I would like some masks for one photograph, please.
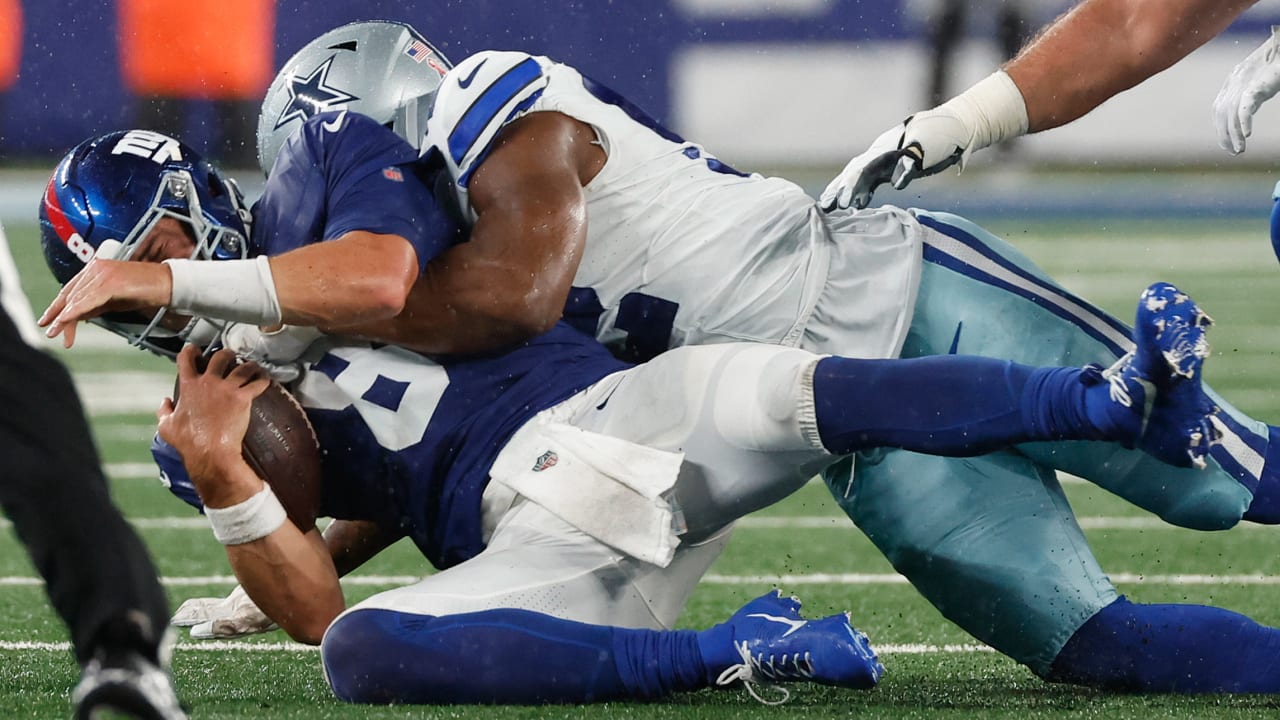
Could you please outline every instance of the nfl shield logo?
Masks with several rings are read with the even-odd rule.
[[[403,175],[399,169],[394,167],[390,167],[382,169],[382,175],[387,179],[396,182],[403,182]]]
[[[536,461],[532,468],[532,472],[540,472],[556,465],[558,461],[558,456],[553,450],[548,450],[541,455]]]

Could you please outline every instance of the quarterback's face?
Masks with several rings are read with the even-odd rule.
[[[191,257],[195,250],[196,244],[194,236],[189,226],[173,218],[167,217],[158,221],[155,227],[139,245],[130,260],[149,262],[161,262],[168,259],[179,259]]]

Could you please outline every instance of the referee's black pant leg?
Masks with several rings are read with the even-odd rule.
[[[7,317],[0,315],[0,503],[44,580],[51,603],[69,627],[77,660],[83,665],[99,646],[135,648],[154,661],[169,619],[168,603],[144,544],[111,501],[85,416],[67,370],[56,359],[22,341]]]

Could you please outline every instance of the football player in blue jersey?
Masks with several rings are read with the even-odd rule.
[[[249,597],[298,640],[321,643],[327,678],[340,698],[364,702],[575,702],[652,697],[731,681],[812,681],[845,687],[868,687],[881,675],[873,652],[843,615],[809,622],[794,602],[772,593],[753,601],[726,622],[701,633],[669,630],[697,581],[724,546],[734,519],[785,497],[835,456],[873,447],[904,447],[923,452],[972,455],[1026,440],[1104,439],[1138,447],[1183,468],[1202,463],[1216,437],[1216,410],[1199,383],[1207,318],[1177,289],[1159,284],[1142,296],[1137,315],[1137,352],[1115,369],[1040,368],[971,356],[859,361],[762,343],[679,348],[634,368],[616,359],[592,338],[561,323],[504,353],[434,360],[398,347],[333,337],[308,352],[308,369],[293,386],[324,447],[322,513],[374,528],[364,539],[376,546],[407,535],[441,572],[344,610],[334,555],[346,566],[350,547],[287,524],[281,504],[240,458],[249,402],[266,384],[254,363],[231,369],[231,351],[215,353],[205,373],[196,372],[194,344],[177,355],[182,401],[161,406],[158,457],[172,483],[193,488]],[[82,266],[66,285],[110,279],[94,266],[181,266],[172,279],[238,263],[265,264],[278,288],[304,282],[306,267],[280,261],[361,233],[380,234],[431,253],[433,245],[408,240],[441,220],[423,209],[433,201],[423,181],[412,204],[391,191],[361,200],[362,209],[290,195],[288,216],[272,211],[282,199],[269,188],[258,206],[244,259],[246,230],[231,188],[189,148],[155,133],[132,131],[97,137],[72,150],[54,172],[42,204],[44,251],[54,272]],[[393,135],[377,123],[356,124],[350,116],[321,114],[284,147],[329,191],[381,177],[399,185],[416,164],[368,162],[352,151]],[[173,327],[185,332],[196,309],[224,320],[241,312],[240,306],[174,307],[167,297],[116,291],[106,326],[163,352]],[[356,323],[368,306],[335,290],[325,318]],[[297,293],[278,295],[282,316],[294,312]],[[281,155],[269,186],[283,182]],[[153,313],[146,302],[171,305]]]
[[[405,310],[377,332],[379,337],[426,351],[475,350],[475,340],[508,342],[561,316],[629,358],[644,359],[670,346],[750,339],[866,358],[968,352],[1035,364],[1116,363],[1132,346],[1129,328],[1059,286],[1008,244],[955,215],[892,208],[824,213],[797,186],[739,172],[657,124],[615,93],[566,66],[522,53],[485,52],[469,58],[444,76],[424,143],[427,161],[445,164],[455,185],[454,198],[469,227],[469,241],[451,249],[452,266],[409,292]],[[1141,691],[1234,690],[1253,673],[1254,659],[1225,649],[1248,646],[1265,655],[1277,640],[1254,625],[1235,625],[1207,607],[1138,605],[1119,595],[1092,555],[1054,474],[1059,468],[1085,478],[1178,525],[1223,530],[1245,519],[1266,524],[1280,521],[1280,444],[1274,429],[1219,401],[1225,442],[1211,451],[1206,474],[1173,470],[1115,445],[1041,443],[961,462],[898,450],[872,453],[827,472],[833,495],[858,526],[943,614],[980,639],[1051,680]],[[393,83],[356,81],[344,89],[362,100],[396,93]],[[1184,660],[1213,668],[1191,689]],[[345,57],[312,46],[316,60]],[[1164,649],[1146,660],[1152,637]],[[387,52],[367,43],[360,52]]]

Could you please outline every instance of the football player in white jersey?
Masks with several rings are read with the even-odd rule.
[[[1063,289],[1007,243],[957,216],[889,207],[823,214],[799,186],[737,171],[655,123],[620,96],[565,65],[519,52],[482,52],[461,62],[441,81],[423,149],[427,160],[448,167],[462,214],[472,223],[465,266],[451,267],[452,284],[486,289],[482,304],[448,292],[441,283],[415,287],[402,314],[383,334],[421,350],[440,350],[464,320],[471,331],[491,320],[497,337],[514,324],[535,328],[559,316],[594,334],[624,357],[642,360],[671,345],[748,339],[868,358],[969,352],[1033,363],[1115,362],[1132,348],[1128,327]],[[1144,650],[1134,626],[1171,628],[1188,619],[1159,606],[1132,603],[1119,595],[1090,552],[1054,474],[1059,469],[1084,477],[1178,525],[1222,530],[1244,519],[1268,523],[1280,521],[1280,447],[1274,430],[1221,402],[1226,442],[1212,452],[1207,475],[1173,470],[1114,445],[1036,444],[963,462],[896,451],[869,453],[826,473],[836,500],[891,561],[949,619],[1047,679],[1147,691],[1187,689],[1172,666],[1122,662],[1099,669],[1092,657],[1136,658]],[[1192,621],[1211,630],[1206,637],[1183,635],[1181,652],[1198,653],[1228,640],[1208,614]]]

